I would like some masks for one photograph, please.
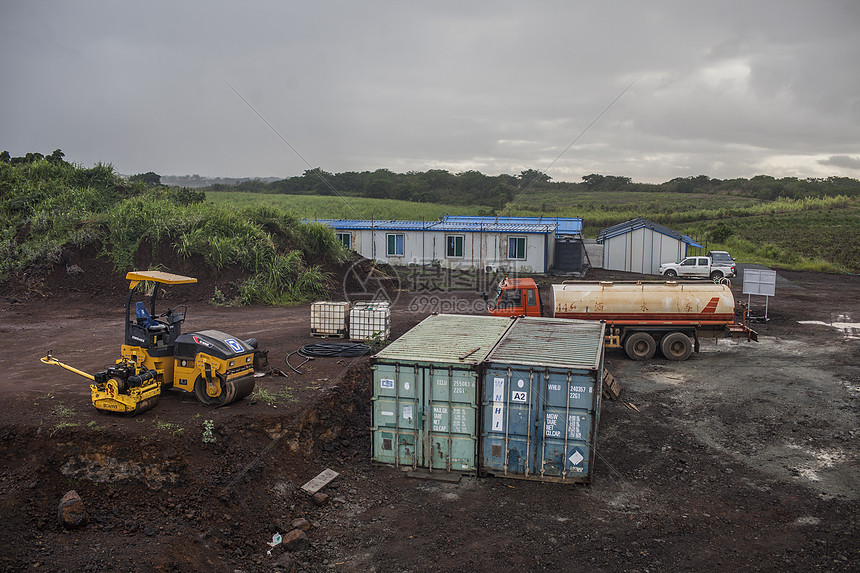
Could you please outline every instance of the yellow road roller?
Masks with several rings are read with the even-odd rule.
[[[217,330],[207,330],[182,334],[181,329],[188,306],[183,303],[156,315],[156,302],[161,285],[178,285],[198,282],[194,278],[157,271],[135,271],[126,274],[130,284],[126,304],[125,335],[119,358],[113,366],[92,375],[60,362],[49,353],[41,359],[42,363],[57,365],[91,380],[92,403],[99,410],[136,415],[155,406],[163,390],[173,388],[194,394],[198,401],[207,406],[219,407],[241,399],[251,393],[254,387],[254,362],[257,339],[243,340]],[[142,282],[154,283],[149,301],[138,301],[132,306],[136,287]]]

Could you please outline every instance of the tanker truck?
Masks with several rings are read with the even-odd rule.
[[[693,351],[699,352],[699,341],[701,336],[742,336],[757,341],[757,334],[749,328],[747,311],[740,311],[740,322],[735,321],[736,312],[733,295],[727,281],[711,283],[655,282],[566,281],[552,285],[547,302],[543,304],[537,284],[530,278],[509,279],[505,277],[499,284],[491,298],[486,295],[489,314],[496,316],[543,316],[584,320],[597,320],[606,322],[605,347],[622,348],[632,360],[647,360],[654,356],[658,348],[667,359],[678,361],[687,359]]]

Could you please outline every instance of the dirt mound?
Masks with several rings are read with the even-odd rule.
[[[47,397],[16,397],[14,409],[28,414],[26,418],[0,424],[3,494],[0,505],[3,514],[22,517],[0,523],[0,569],[9,571],[37,567],[52,571],[233,571],[243,560],[264,554],[265,543],[276,533],[287,534],[294,518],[305,518],[312,524],[319,509],[310,497],[297,489],[329,464],[341,468],[344,460],[369,449],[368,420],[369,389],[366,359],[348,368],[341,381],[302,406],[255,416],[237,415],[246,405],[242,403],[204,415],[214,418],[214,428],[208,435],[202,421],[178,412],[162,411],[155,424],[136,418],[97,414],[88,425],[45,424],[56,417],[57,400]],[[88,525],[65,537],[54,513],[44,508],[56,508],[64,494],[73,488],[80,495],[89,519]]]

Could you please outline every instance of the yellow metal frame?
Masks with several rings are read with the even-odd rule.
[[[129,289],[134,289],[140,282],[147,281],[170,285],[196,283],[198,279],[159,271],[132,271],[127,273],[126,279],[130,281]]]

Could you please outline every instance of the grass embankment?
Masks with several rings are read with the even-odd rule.
[[[238,286],[242,303],[286,304],[324,296],[326,277],[320,265],[341,260],[345,254],[330,228],[317,224],[302,224],[295,216],[265,205],[242,207],[204,203],[204,194],[183,188],[152,187],[131,182],[115,174],[112,166],[100,164],[90,169],[84,169],[64,162],[41,159],[27,164],[0,163],[0,215],[3,219],[0,235],[0,281],[5,281],[15,272],[60,264],[63,259],[63,249],[98,245],[102,255],[110,258],[119,273],[133,268],[135,254],[145,239],[152,245],[154,263],[158,244],[170,244],[182,258],[200,254],[210,267],[238,266],[250,276]]]

